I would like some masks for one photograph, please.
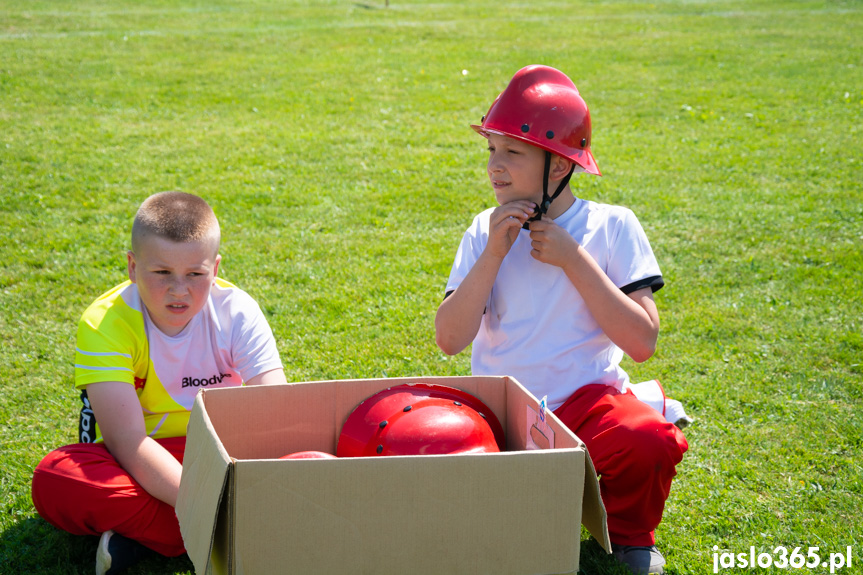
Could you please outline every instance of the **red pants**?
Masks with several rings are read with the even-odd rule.
[[[121,467],[103,444],[80,443],[63,447],[48,454],[35,469],[32,484],[32,497],[36,510],[46,521],[63,530],[78,535],[100,535],[107,530],[113,530],[165,556],[177,556],[183,554],[185,550],[174,508],[150,495]],[[182,463],[185,446],[185,437],[156,440]]]
[[[606,385],[596,384],[581,388],[554,412],[585,444],[598,473],[601,495],[607,512],[609,533],[612,542],[625,545],[649,546],[655,544],[654,531],[661,520],[665,502],[669,496],[672,479],[676,474],[675,468],[689,446],[681,431],[655,410],[640,401],[631,393],[622,393]]]

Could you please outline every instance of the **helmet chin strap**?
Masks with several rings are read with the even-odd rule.
[[[553,200],[559,196],[559,195],[568,184],[575,170],[576,165],[573,161],[570,171],[561,181],[553,195],[548,196],[548,182],[550,171],[552,156],[551,152],[545,150],[545,160],[543,182],[543,199],[541,205],[537,207],[536,213],[523,224],[523,229],[530,230],[529,226],[530,222],[540,220],[543,214],[546,214]]]

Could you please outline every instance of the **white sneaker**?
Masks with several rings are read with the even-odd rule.
[[[145,547],[139,543],[133,540],[109,530],[103,533],[100,539],[96,555],[96,564],[95,571],[96,575],[116,575],[138,562],[142,558]]]

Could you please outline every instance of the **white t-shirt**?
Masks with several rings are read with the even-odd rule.
[[[514,377],[539,398],[547,396],[550,409],[557,408],[580,387],[593,383],[601,383],[622,389],[629,376],[619,367],[624,353],[605,335],[588,310],[581,296],[560,268],[532,258],[529,231],[523,229],[502,264],[494,284],[472,348],[472,371],[474,375],[508,375]],[[631,210],[623,207],[601,204],[576,198],[572,206],[554,221],[569,232],[590,254],[615,285],[628,294],[646,286],[658,291],[663,285],[660,269],[642,227]],[[460,244],[446,288],[447,294],[458,288],[483,251],[488,241],[490,208],[475,217]]]

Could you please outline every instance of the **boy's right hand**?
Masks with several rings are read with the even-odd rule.
[[[502,260],[508,253],[516,240],[523,224],[528,220],[535,211],[537,207],[535,203],[527,200],[516,200],[499,206],[493,211],[490,217],[489,238],[486,249],[493,255]]]

